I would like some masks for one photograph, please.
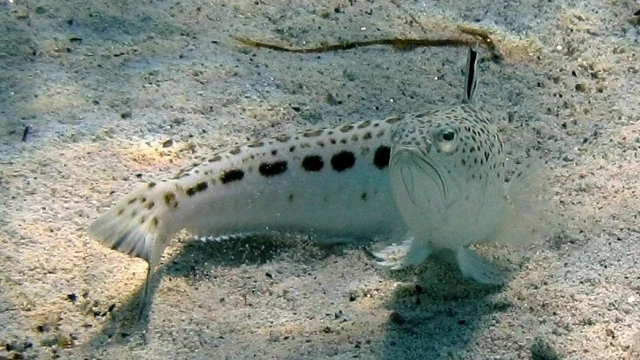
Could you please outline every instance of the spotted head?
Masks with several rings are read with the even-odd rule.
[[[394,197],[404,219],[416,238],[422,238],[430,247],[455,249],[461,246],[488,241],[500,225],[508,206],[505,183],[505,160],[504,149],[494,120],[487,114],[471,104],[476,82],[468,79],[465,101],[457,106],[416,114],[397,124],[392,130],[392,145],[390,163],[390,173]]]

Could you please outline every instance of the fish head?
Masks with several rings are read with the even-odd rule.
[[[495,124],[487,114],[467,104],[415,115],[395,125],[392,131],[392,144],[390,166],[392,189],[397,206],[407,224],[416,237],[428,239],[429,245],[436,248],[452,248],[486,241],[500,225],[507,207],[508,199],[505,194],[505,159],[503,145]]]

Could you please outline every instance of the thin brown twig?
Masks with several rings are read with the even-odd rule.
[[[462,33],[470,35],[480,39],[475,41],[470,39],[458,38],[429,39],[427,38],[402,38],[380,39],[348,42],[336,44],[324,45],[316,47],[302,48],[296,48],[283,46],[254,40],[242,37],[235,37],[233,38],[242,44],[258,48],[265,48],[277,51],[296,53],[318,53],[349,50],[355,48],[379,45],[386,45],[391,46],[398,50],[410,50],[419,47],[454,47],[469,46],[481,44],[488,46],[491,51],[494,55],[499,57],[497,51],[493,42],[490,38],[488,32],[479,29],[458,27]]]

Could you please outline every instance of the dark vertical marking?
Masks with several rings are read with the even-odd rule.
[[[475,91],[477,83],[476,74],[477,65],[478,57],[478,53],[471,48],[469,48],[467,63],[467,71],[465,89],[465,101],[472,101]]]

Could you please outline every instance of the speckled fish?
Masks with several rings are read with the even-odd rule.
[[[477,53],[471,49],[469,56],[464,100],[460,105],[373,121],[369,121],[266,138],[212,154],[183,169],[172,180],[142,184],[91,225],[89,233],[108,247],[147,260],[150,271],[156,266],[169,241],[179,230],[186,229],[194,235],[210,236],[278,232],[282,233],[311,232],[321,241],[326,240],[398,236],[408,252],[404,258],[395,262],[388,259],[390,251],[379,252],[383,264],[398,268],[420,263],[436,250],[452,251],[463,275],[485,284],[501,283],[502,278],[496,269],[473,252],[467,245],[493,241],[505,220],[507,211],[512,206],[505,181],[505,154],[495,121],[471,103],[477,82],[475,76]]]

